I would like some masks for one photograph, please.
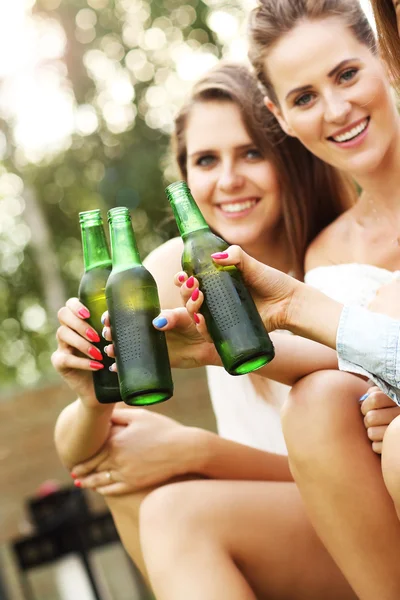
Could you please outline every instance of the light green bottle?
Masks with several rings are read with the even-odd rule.
[[[171,204],[179,230],[184,243],[184,249],[182,257],[182,267],[185,272],[196,277],[204,296],[204,302],[201,309],[211,336],[225,368],[232,375],[239,375],[248,373],[262,367],[274,357],[274,348],[251,296],[244,283],[241,274],[235,266],[224,267],[216,265],[210,254],[226,250],[229,246],[226,242],[211,232],[192,196],[186,182],[180,181],[166,187],[166,194]]]
[[[80,283],[78,294],[80,300],[90,311],[89,325],[99,334],[100,342],[92,344],[102,352],[104,368],[93,373],[93,378],[96,397],[100,403],[111,403],[121,401],[118,379],[115,373],[110,372],[109,368],[113,362],[104,352],[104,348],[108,343],[102,336],[102,329],[101,316],[107,309],[105,289],[106,283],[111,272],[111,259],[104,231],[100,210],[96,209],[79,213],[83,249],[84,273]]]
[[[173,386],[165,334],[155,329],[152,322],[159,314],[160,308],[157,287],[153,277],[142,264],[137,247],[128,208],[118,207],[108,211],[112,256],[112,271],[107,282],[106,293],[112,336],[114,343],[121,395],[125,403],[132,405],[149,405],[166,400],[173,395]]]

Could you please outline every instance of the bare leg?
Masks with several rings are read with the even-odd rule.
[[[400,596],[400,570],[398,564],[400,553],[400,525],[391,499],[384,484],[379,457],[372,450],[362,420],[358,400],[368,385],[355,376],[335,371],[313,373],[294,386],[283,412],[283,427],[289,453],[291,468],[311,520],[318,534],[359,597],[365,600],[398,600]]]
[[[235,482],[214,480],[179,483],[156,490],[145,499],[141,507],[140,522],[142,546],[151,581],[158,600],[257,600],[356,600],[354,594],[317,537],[306,516],[295,484],[276,482]]]
[[[382,469],[385,482],[388,490],[393,500],[399,518],[400,520],[400,415],[388,426],[384,436],[382,451]]]

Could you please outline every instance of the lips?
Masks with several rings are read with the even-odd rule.
[[[370,121],[370,117],[367,117],[339,131],[334,135],[328,137],[329,140],[338,143],[345,143],[354,140],[366,130]]]

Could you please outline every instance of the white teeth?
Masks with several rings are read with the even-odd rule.
[[[338,136],[334,137],[333,136],[334,141],[339,142],[343,142],[348,141],[352,139],[361,133],[365,130],[368,124],[368,119],[366,119],[366,120],[358,125],[347,132]]]
[[[232,213],[240,212],[250,208],[256,204],[258,200],[250,200],[246,201],[233,203],[231,204],[227,203],[220,205],[219,206],[219,207],[223,212]]]

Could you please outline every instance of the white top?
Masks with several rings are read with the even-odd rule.
[[[211,399],[216,417],[218,430],[222,437],[267,451],[282,454],[287,454],[280,423],[280,410],[291,388],[282,384],[262,378],[254,374],[231,377],[222,367],[210,367],[206,368]],[[400,271],[393,272],[371,265],[354,263],[318,267],[309,271],[305,276],[305,281],[341,303],[365,306],[371,301],[379,288],[400,276]]]

